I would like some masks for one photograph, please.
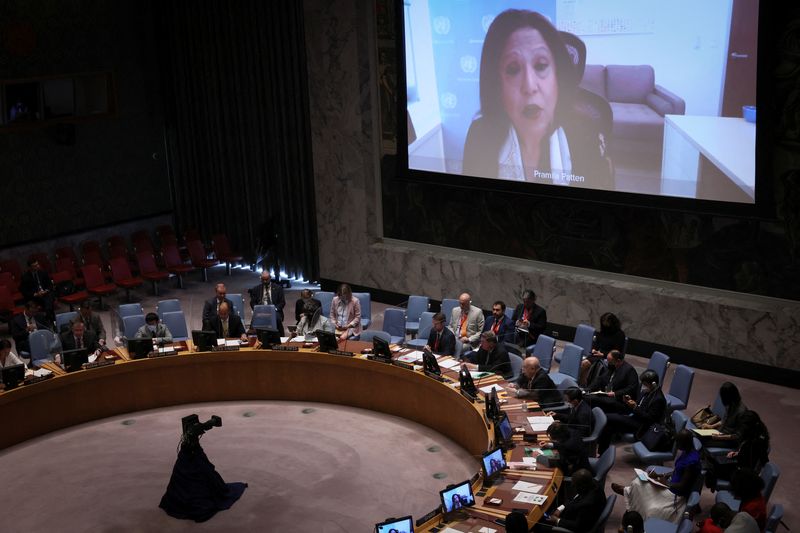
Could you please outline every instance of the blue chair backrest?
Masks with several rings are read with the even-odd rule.
[[[590,325],[581,323],[577,325],[573,343],[582,348],[582,355],[587,356],[591,353],[595,332],[595,328]]]
[[[671,415],[672,420],[675,430],[675,434],[676,434],[686,428],[689,419],[682,411],[674,410]],[[677,453],[677,439],[673,439],[673,444],[672,453],[674,457]]]
[[[422,339],[427,339],[430,334],[430,331],[432,327],[432,318],[435,313],[428,311],[422,313],[419,320],[419,328],[417,334],[417,338]]]
[[[459,306],[459,303],[457,299],[446,298],[442,300],[441,308],[441,312],[445,315],[446,323],[449,324],[452,312],[453,309]]]
[[[128,339],[135,338],[137,332],[141,327],[145,325],[145,319],[144,315],[134,315],[130,316],[122,317],[123,323],[123,335]]]
[[[362,321],[362,328],[366,328],[371,322],[371,297],[370,293],[364,292],[354,292],[353,297],[357,298],[360,304]]]
[[[721,398],[718,394],[713,405],[712,405],[711,409],[713,413],[724,419],[726,412],[726,408],[722,402]]]
[[[429,298],[425,296],[419,296],[413,295],[409,296],[406,314],[406,322],[419,322],[422,313],[428,311],[429,303]]]
[[[760,476],[765,485],[762,493],[766,501],[769,501],[774,488],[780,475],[780,471],[776,464],[772,462],[767,462],[762,468]]]
[[[543,334],[540,334],[535,345],[532,355],[538,358],[541,366],[546,372],[549,372],[555,347],[555,341],[553,338]]]
[[[387,342],[391,342],[391,335],[385,331],[375,330],[364,330],[360,335],[359,340],[366,342],[372,342],[373,338],[377,337]]]
[[[74,311],[70,311],[72,312],[67,312],[56,314],[55,318],[56,330],[57,334],[62,332],[62,326],[68,326],[71,320],[78,316],[78,312]]]
[[[578,387],[577,381],[571,378],[567,377],[558,384],[557,385],[557,389],[563,393],[566,390],[571,387]]]
[[[589,533],[603,533],[605,529],[605,526],[609,518],[615,504],[617,496],[616,494],[612,494],[607,498],[606,503],[603,510],[596,523],[592,529]]]
[[[579,377],[583,351],[581,347],[574,344],[567,344],[564,348],[560,365],[559,372],[578,380]]]
[[[654,370],[659,378],[659,384],[663,385],[666,372],[670,359],[667,355],[659,351],[654,351],[649,361],[647,369]]]
[[[680,399],[683,403],[688,405],[688,401],[692,386],[695,371],[689,367],[684,365],[677,365],[669,390],[669,394]]]
[[[246,323],[245,318],[245,314],[244,299],[242,293],[236,294],[227,294],[226,297],[232,302],[233,306],[233,312],[242,319],[243,323]]]
[[[40,329],[30,333],[29,337],[30,351],[30,358],[32,362],[46,360],[53,360],[52,351],[56,345],[56,336],[50,330]]]
[[[275,306],[271,304],[267,305],[256,305],[253,310],[252,321],[251,327],[254,329],[258,328],[277,329],[277,315]]]
[[[188,339],[188,330],[184,314],[182,311],[165,312],[161,317],[162,321],[169,329],[175,341],[186,340]]]
[[[584,442],[596,442],[600,434],[607,424],[607,417],[603,410],[599,407],[594,407],[592,410],[592,422],[593,426],[591,434],[587,437],[582,438]]]
[[[515,308],[511,306],[507,306],[505,309],[504,313],[506,317],[510,320],[513,320],[514,309]]]
[[[406,320],[405,315],[405,310],[394,308],[387,308],[384,312],[383,330],[393,337],[400,337],[405,338],[405,324]]]
[[[314,298],[320,301],[322,313],[326,318],[330,316],[330,310],[334,293],[327,291],[319,291],[314,294]]]
[[[118,313],[120,318],[123,318],[127,316],[140,315],[145,315],[141,303],[130,303],[128,304],[120,304],[118,308]]]
[[[595,464],[594,471],[594,479],[598,482],[599,486],[605,486],[606,476],[615,463],[616,453],[616,447],[612,444],[602,453]]]
[[[167,300],[162,300],[157,302],[156,309],[156,313],[163,319],[163,314],[170,312],[181,311],[181,302],[177,299],[169,299]]]
[[[772,509],[767,519],[765,533],[776,533],[779,525],[780,524],[784,514],[784,510],[782,504],[774,504]]]
[[[677,528],[676,533],[691,533],[693,529],[693,523],[692,519],[687,517],[682,519]]]
[[[517,380],[520,374],[522,368],[523,362],[523,358],[517,354],[511,353],[507,353],[511,364],[512,376],[509,381],[513,382]]]

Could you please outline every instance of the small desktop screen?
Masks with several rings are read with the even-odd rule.
[[[281,344],[281,339],[279,331],[275,329],[264,328],[264,329],[258,328],[256,331],[259,340],[263,346],[267,347]]]
[[[423,354],[423,360],[424,370],[431,373],[435,375],[441,375],[441,370],[435,355],[428,351],[424,351]]]
[[[2,381],[5,386],[10,389],[15,387],[24,380],[25,371],[25,367],[23,364],[19,364],[2,368]]]
[[[413,533],[414,531],[413,521],[411,516],[394,519],[391,519],[375,525],[375,533]]]
[[[81,369],[83,364],[87,363],[89,354],[88,349],[84,348],[63,351],[61,355],[62,365],[67,372],[73,372]]]
[[[471,483],[467,480],[453,487],[440,491],[440,495],[444,512],[451,512],[466,507],[474,505],[475,501]]]
[[[382,339],[376,336],[377,337],[373,337],[373,354],[378,357],[390,360],[392,359],[392,355],[389,343]]]
[[[497,424],[498,431],[499,435],[497,436],[498,440],[503,440],[501,441],[507,442],[511,440],[513,435],[513,429],[508,418],[507,414],[503,413],[502,417]]]
[[[216,331],[196,330],[192,330],[192,340],[197,351],[210,351],[212,347],[216,345]]]
[[[508,467],[503,455],[503,450],[499,447],[484,454],[482,458],[482,462],[484,473],[484,477],[487,479],[491,479],[500,475],[503,470]]]
[[[142,339],[128,339],[127,344],[128,353],[131,359],[139,359],[146,358],[149,353],[153,351],[153,338],[144,338]]]
[[[339,349],[338,348],[338,343],[336,335],[333,333],[326,331],[320,329],[315,331],[319,344],[319,350],[322,352],[327,352]]]

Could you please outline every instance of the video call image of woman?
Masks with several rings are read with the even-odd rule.
[[[579,88],[586,48],[576,36],[560,32],[542,15],[533,11],[510,9],[498,14],[488,29],[482,50],[479,81],[480,109],[469,128],[464,148],[463,174],[468,175],[547,184],[613,188],[613,174],[610,159],[606,156],[605,136],[595,119],[604,113],[597,111],[587,112],[587,98],[591,101],[592,95]],[[591,102],[599,106],[608,106],[607,102]],[[572,39],[568,47],[565,39]]]

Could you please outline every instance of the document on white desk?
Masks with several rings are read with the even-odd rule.
[[[402,362],[408,363],[412,363],[421,360],[423,355],[421,351],[413,351],[409,353],[398,357],[397,359]]]
[[[488,385],[480,388],[479,390],[487,394],[491,393],[493,391],[491,390],[496,390],[501,393],[504,389],[500,386],[496,384],[491,384],[493,385]]]
[[[519,481],[510,489],[512,490],[538,494],[542,489],[543,485],[523,481]]]
[[[461,363],[455,359],[450,358],[446,358],[438,361],[439,366],[444,368],[447,369],[451,369],[457,367],[459,367]]]
[[[547,500],[547,495],[534,494],[526,492],[519,492],[515,497],[513,501],[518,502],[525,503],[529,503],[535,505],[543,505]]]
[[[551,416],[534,416],[526,418],[531,426],[533,432],[537,432],[546,431],[550,425],[554,422],[554,418]]]

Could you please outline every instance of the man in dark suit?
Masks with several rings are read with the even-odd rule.
[[[219,306],[223,303],[227,303],[230,309],[233,309],[233,305],[232,301],[226,298],[227,291],[224,283],[218,283],[215,287],[215,297],[205,302],[203,310],[202,321],[203,324],[210,322],[213,318],[217,316]],[[245,310],[239,310],[242,312]]]
[[[70,331],[66,332],[60,336],[62,348],[64,351],[76,349],[87,349],[90,353],[95,351],[99,347],[96,336],[85,329],[85,324],[81,321],[74,321]]]
[[[269,271],[264,270],[261,275],[261,283],[253,288],[249,289],[251,310],[257,305],[274,305],[276,309],[277,321],[277,328],[281,335],[285,335],[283,327],[285,300],[283,288],[279,283],[272,283]]]
[[[217,315],[204,325],[204,329],[216,332],[218,338],[241,338],[243,341],[247,339],[246,331],[240,317],[231,312],[231,307],[224,301],[219,307]]]
[[[455,353],[455,335],[450,329],[446,327],[446,318],[444,314],[440,312],[432,316],[432,325],[427,344],[424,349],[438,355],[449,355],[453,356]]]
[[[534,529],[535,532],[547,532],[554,526],[578,533],[590,531],[599,518],[603,511],[606,503],[606,498],[603,491],[603,487],[597,485],[590,471],[586,469],[581,469],[574,472],[572,476],[572,482],[576,495],[564,505],[557,508],[549,517],[536,525]]]
[[[31,300],[26,303],[23,313],[13,317],[10,324],[10,333],[15,342],[17,353],[22,357],[24,352],[26,358],[30,353],[29,334],[37,329],[53,329],[48,326],[45,317],[39,313],[39,306],[35,301]]]
[[[625,411],[624,400],[626,396],[630,398],[638,398],[639,379],[635,369],[624,360],[624,354],[616,350],[612,350],[607,357],[608,369],[602,373],[586,388],[595,394],[585,396],[592,407],[599,406],[607,413],[617,413]]]
[[[546,415],[553,416],[555,420],[560,421],[581,438],[590,436],[592,428],[592,412],[588,402],[584,401],[582,389],[576,387],[569,387],[564,394],[565,401],[570,405],[570,411],[567,413],[561,413],[547,412]]]
[[[653,423],[660,422],[664,417],[667,402],[659,385],[659,378],[655,371],[648,369],[642,373],[640,379],[643,389],[638,402],[630,396],[625,396],[623,400],[626,412],[622,413],[612,413],[607,415],[607,424],[598,437],[598,454],[602,454],[609,446],[613,435],[617,433],[635,433],[638,439]]]
[[[523,303],[518,305],[513,314],[512,320],[519,331],[517,337],[517,343],[523,346],[528,346],[536,343],[539,335],[545,331],[547,322],[547,318],[546,311],[540,306],[536,304],[536,293],[529,289],[523,292]]]
[[[474,359],[477,363],[465,363],[468,369],[473,371],[488,372],[493,372],[501,374],[505,377],[510,377],[512,373],[510,361],[508,354],[504,345],[500,344],[496,336],[490,331],[486,331],[481,334],[480,339],[480,348],[474,355]]]
[[[28,262],[29,270],[23,273],[20,282],[19,289],[26,301],[34,300],[41,308],[50,322],[55,320],[54,309],[54,288],[52,280],[46,271],[44,271],[38,261],[31,258]]]
[[[297,300],[295,308],[295,314],[296,322],[299,322],[303,315],[305,306],[308,303],[312,303],[316,305],[317,309],[320,309],[322,306],[321,302],[317,299],[313,297],[313,292],[308,289],[303,289],[300,294],[300,298]]]
[[[517,389],[517,397],[528,398],[538,402],[541,405],[553,405],[562,403],[562,396],[549,376],[540,366],[540,362],[537,357],[528,357],[523,362],[522,371],[518,379],[512,386]]]
[[[496,301],[492,306],[492,314],[485,322],[483,331],[492,331],[498,339],[499,343],[510,342],[514,342],[515,330],[514,322],[505,315],[506,306],[504,302],[500,301]]]
[[[83,321],[86,331],[94,335],[100,345],[104,346],[106,343],[106,332],[100,316],[92,312],[92,306],[91,301],[87,300],[81,304],[78,317],[70,321],[70,325],[77,321]],[[66,326],[62,326],[62,332],[65,327]]]

